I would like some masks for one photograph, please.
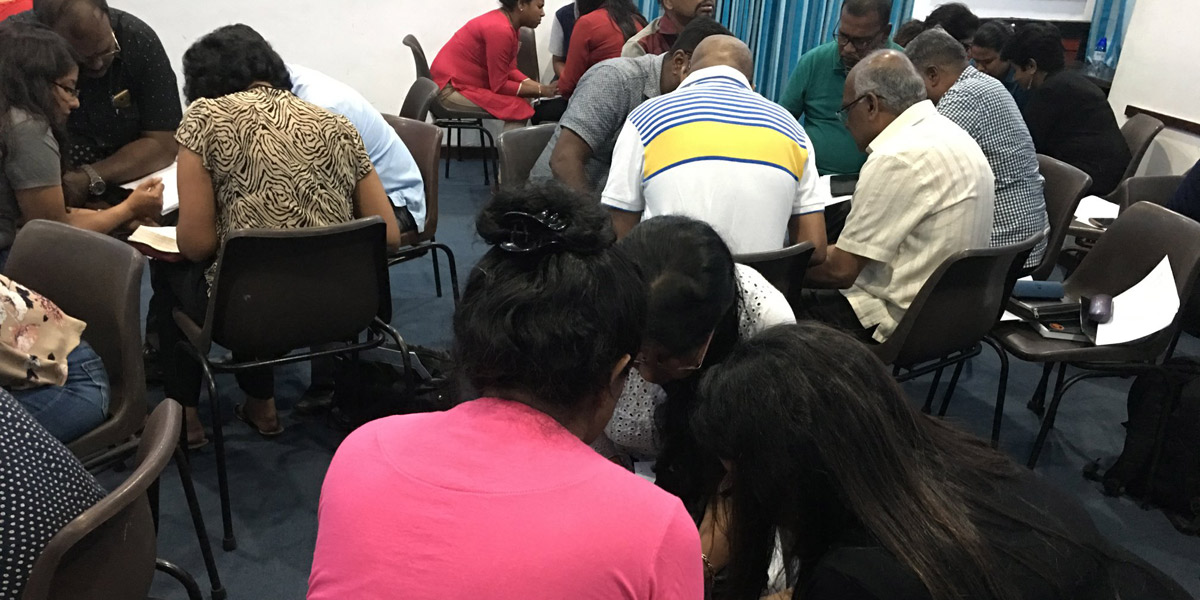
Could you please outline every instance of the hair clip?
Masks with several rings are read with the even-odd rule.
[[[528,253],[562,243],[561,233],[568,227],[568,223],[557,213],[546,210],[536,214],[518,211],[507,212],[501,217],[510,230],[510,239],[499,244],[500,248],[505,251],[515,253]]]

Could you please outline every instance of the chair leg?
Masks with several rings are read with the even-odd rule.
[[[968,361],[964,360],[957,363],[944,397],[938,413],[938,417],[945,417],[947,410],[961,374],[967,362]]]
[[[221,582],[201,510],[195,490],[189,462],[185,449],[187,444],[183,444],[175,449],[175,457],[181,481],[201,551],[212,589],[211,596],[213,600],[224,600],[228,595]]]
[[[1006,391],[1009,369],[1009,363],[1006,351],[997,343],[990,338],[985,337],[983,341],[996,350],[1001,364],[998,385],[994,419],[993,424],[991,442],[993,448],[998,448],[1006,398]]]
[[[446,255],[449,271],[452,294],[456,307],[460,299],[460,291],[455,257],[453,252],[447,245],[438,243],[431,246],[431,254],[435,254],[438,249]]]
[[[1056,386],[1051,402],[1042,421],[1042,425],[1036,439],[1027,463],[1028,468],[1034,469],[1049,433],[1053,427],[1057,411],[1062,398],[1067,390],[1078,382],[1088,379],[1114,376],[1112,373],[1091,371],[1077,374],[1064,383],[1060,382]],[[1066,370],[1062,369],[1060,374]]]
[[[480,148],[483,155],[483,164],[484,184],[485,186],[490,185],[489,162],[490,153],[486,144],[485,137],[486,130],[481,123],[479,130]]]
[[[214,446],[216,457],[218,482],[221,504],[223,528],[222,548],[228,552],[236,549],[237,545],[233,530],[228,479],[221,413],[221,402],[217,390],[215,379],[206,359],[201,357],[201,364],[208,389],[213,422]]]
[[[437,255],[436,250],[431,249],[429,253],[432,261],[433,273],[435,280],[436,297],[441,298],[443,295],[442,282],[440,270],[440,266]]]
[[[447,127],[447,134],[445,152],[445,176],[448,180],[450,176],[450,167],[451,155],[453,148],[453,137],[454,129],[451,127]]]
[[[185,570],[181,567],[161,559],[157,559],[155,567],[157,571],[165,573],[180,583],[185,589],[189,600],[204,600],[199,588],[194,578]]]
[[[925,402],[922,408],[922,412],[926,414],[931,414],[933,400],[937,392],[940,381],[944,371],[944,367],[937,370],[929,391]]]
[[[485,170],[487,167],[490,161],[495,181],[498,183],[499,176],[498,169],[498,151],[495,139],[491,132],[483,126],[481,121],[481,145],[482,143],[482,136],[486,136],[488,140],[488,148],[485,154]],[[485,184],[489,183],[485,174]]]
[[[1043,415],[1048,382],[1053,371],[1054,363],[1045,363],[1043,366],[1043,372],[1033,396],[1027,404],[1027,408],[1039,416]]]
[[[1166,353],[1163,359],[1164,363],[1173,358],[1175,352],[1181,336],[1183,333],[1183,328],[1178,326]]]

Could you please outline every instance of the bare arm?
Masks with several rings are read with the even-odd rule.
[[[870,260],[866,258],[841,250],[836,245],[828,247],[826,259],[822,264],[811,267],[807,272],[805,279],[805,286],[816,288],[825,288],[846,289],[851,287]]]
[[[393,206],[384,189],[377,173],[372,169],[357,185],[353,196],[355,217],[360,218],[379,216],[384,221],[386,228],[387,247],[389,252],[395,252],[401,246],[401,237]]]
[[[815,212],[803,215],[793,215],[789,221],[788,227],[790,244],[795,244],[806,241],[811,241],[814,246],[814,251],[810,260],[810,266],[819,265],[826,261],[827,251],[826,227],[823,212]]]
[[[560,135],[550,159],[550,168],[555,178],[572,188],[585,193],[591,193],[591,185],[586,172],[586,165],[593,155],[592,148],[576,133],[569,128],[563,127]]]
[[[626,211],[609,207],[608,209],[613,221],[613,227],[618,240],[624,238],[641,220],[643,212],[636,212]]]
[[[565,58],[560,57],[556,56],[552,56],[552,67],[556,78],[561,78],[564,69],[566,64]]]
[[[61,186],[53,186],[16,191],[16,197],[24,220],[42,219],[62,222],[78,228],[103,233],[108,233],[135,219],[158,216],[161,211],[162,201],[162,183],[156,180],[144,184],[124,202],[112,208],[98,211],[83,209],[68,210],[64,202],[63,190]]]
[[[187,148],[180,147],[178,155],[178,164],[179,216],[177,228],[177,239],[180,251],[189,261],[202,262],[215,256],[219,248],[219,242],[216,229],[216,215],[215,196],[211,175],[204,166],[201,157]]]
[[[142,132],[142,137],[123,147],[110,157],[91,165],[109,187],[133,181],[169,166],[174,160],[177,150],[177,145],[172,132],[166,131]],[[80,206],[88,199],[89,177],[82,170],[73,170],[63,174],[63,186],[67,202],[73,206]]]

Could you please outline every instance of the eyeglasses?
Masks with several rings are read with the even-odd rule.
[[[877,40],[884,32],[884,29],[872,35],[864,37],[852,37],[844,34],[839,30],[833,34],[833,39],[837,41],[839,48],[851,45],[857,50],[861,52],[872,49]]]
[[[836,113],[843,124],[847,124],[849,117],[849,110],[855,105],[868,97],[869,94],[862,94],[854,100],[842,106]]]
[[[74,98],[79,98],[80,94],[80,90],[57,82],[55,81],[50,82],[64,91]]]
[[[115,56],[119,55],[121,51],[121,47],[114,31],[114,32],[111,32],[113,43],[113,48],[109,50],[87,57],[82,58],[80,62],[81,64],[86,65],[93,64]]]

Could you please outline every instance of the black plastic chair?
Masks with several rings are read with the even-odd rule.
[[[1118,205],[1120,211],[1124,211],[1137,202],[1149,202],[1160,205],[1166,205],[1175,195],[1187,175],[1168,175],[1166,176],[1135,176],[1124,180],[1106,199]],[[1104,233],[1104,229],[1076,221],[1071,226],[1069,233],[1077,238],[1094,242]],[[1071,248],[1072,252],[1077,253],[1086,252],[1086,248]]]
[[[500,187],[519,187],[527,182],[531,171],[552,137],[556,127],[553,122],[504,132],[498,137],[498,145],[500,169],[497,181]]]
[[[437,242],[436,238],[439,216],[439,176],[437,166],[443,132],[435,126],[424,122],[385,114],[384,118],[397,133],[412,155],[422,176],[426,200],[426,216],[424,229],[408,246],[389,256],[388,267],[418,258],[428,252],[432,258],[436,295],[441,298],[443,293],[440,266],[436,252],[441,251],[447,258],[454,302],[458,302],[459,294],[456,261],[453,251],[446,245]]]
[[[960,251],[944,260],[924,284],[895,330],[882,344],[870,347],[883,363],[893,365],[897,380],[902,382],[933,372],[935,376],[923,407],[923,412],[930,413],[944,368],[954,365],[954,370],[938,415],[945,415],[965,362],[981,352],[981,343],[987,343],[1002,351],[986,337],[1000,319],[1015,282],[1030,252],[1043,237],[1040,233],[1017,244],[1001,247]],[[992,434],[992,445],[998,445],[1003,409],[1004,387],[1008,366],[1002,356],[1002,373]]]
[[[209,395],[224,530],[223,548],[235,550],[221,416],[221,402],[215,383],[215,373],[235,373],[361,351],[379,346],[391,339],[402,352],[407,373],[407,347],[391,325],[391,300],[386,251],[386,227],[378,216],[327,227],[278,230],[242,230],[231,233],[225,240],[216,267],[204,324],[197,324],[178,308],[173,315],[188,341],[180,344],[201,365]],[[229,359],[212,359],[207,355],[215,343],[237,355],[260,357],[243,363]],[[297,348],[330,347],[330,349],[292,353]]]
[[[1164,128],[1164,124],[1159,119],[1143,114],[1136,114],[1128,120],[1121,128],[1121,132],[1131,152],[1131,160],[1123,175],[1122,180],[1129,179],[1135,175],[1148,149],[1155,138]]]
[[[1051,157],[1039,154],[1037,158],[1039,163],[1039,170],[1045,181],[1044,188],[1044,195],[1049,220],[1050,230],[1044,255],[1040,263],[1028,273],[1036,280],[1046,280],[1052,275],[1061,254],[1078,205],[1092,184],[1092,179],[1088,174],[1073,166]]]
[[[450,177],[450,158],[449,145],[454,144],[454,132],[458,133],[456,146],[461,161],[462,155],[462,130],[474,130],[479,132],[482,149],[485,155],[484,168],[484,185],[490,184],[489,166],[487,162],[492,161],[493,171],[498,171],[498,161],[494,155],[496,144],[491,132],[485,127],[483,121],[496,118],[482,108],[466,110],[447,106],[435,95],[429,108],[434,118],[434,124],[451,132],[446,155],[445,172],[446,177]],[[421,45],[414,35],[409,34],[403,40],[403,44],[409,47],[412,52],[417,76],[433,80],[428,61]]]
[[[426,122],[432,104],[436,98],[439,90],[435,82],[427,77],[418,77],[410,88],[400,109],[399,116],[421,122]]]
[[[801,295],[804,279],[813,253],[815,249],[812,243],[807,241],[778,250],[756,253],[743,254],[734,256],[735,263],[747,265],[758,272],[786,297],[794,312],[798,312],[801,305]]]
[[[1177,292],[1184,303],[1190,298],[1200,271],[1200,224],[1160,206],[1141,201],[1132,206],[1113,223],[1064,284],[1065,295],[1074,298],[1090,297],[1099,294],[1118,295],[1140,281],[1165,257],[1169,257],[1175,277]],[[1058,407],[1067,390],[1084,379],[1131,375],[1155,369],[1159,358],[1172,353],[1184,312],[1182,305],[1171,326],[1142,339],[1123,345],[1103,346],[1044,338],[1026,324],[1015,322],[1001,323],[991,334],[1004,350],[1025,361],[1045,363],[1043,374],[1029,407],[1042,416],[1042,425],[1027,463],[1030,468],[1035,467],[1048,433],[1053,426]],[[1043,408],[1049,378],[1056,363],[1059,369],[1049,409]],[[1081,373],[1065,379],[1067,363],[1085,369]]]
[[[202,596],[194,578],[180,567],[156,558],[156,528],[151,499],[152,488],[173,455],[178,452],[183,415],[182,405],[168,398],[160,403],[147,420],[142,438],[137,448],[137,466],[127,479],[98,503],[75,518],[50,539],[34,563],[22,594],[22,600],[121,600],[146,597],[155,569],[166,573],[184,585],[190,600],[200,600]],[[214,592],[214,598],[224,598],[224,592]]]
[[[517,66],[520,71],[535,82],[540,80],[540,63],[538,59],[536,36],[535,30],[527,27],[522,27],[519,31],[519,49],[517,57]]]

